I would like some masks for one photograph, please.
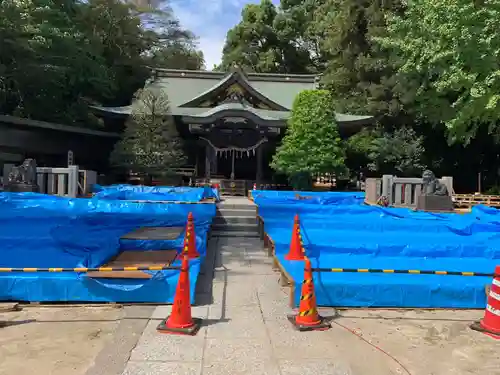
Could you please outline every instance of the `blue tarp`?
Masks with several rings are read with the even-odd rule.
[[[213,203],[187,205],[154,203],[138,203],[116,200],[84,199],[71,199],[32,193],[0,193],[0,267],[31,267],[35,268],[82,267],[98,267],[123,250],[120,243],[120,237],[140,227],[174,227],[185,226],[188,212],[193,212],[198,249],[202,257],[190,262],[190,278],[192,299],[200,265],[206,255],[206,236],[216,209]],[[83,274],[69,273],[0,273],[0,300],[61,301],[172,302],[179,272],[177,270],[154,272],[154,277],[148,280],[112,279],[90,279]],[[182,234],[176,240],[156,246],[149,241],[139,241],[134,249],[182,249]]]
[[[411,269],[485,272],[493,273],[496,264],[500,263],[500,210],[478,206],[469,214],[442,214],[419,212],[401,208],[387,208],[363,205],[363,196],[359,193],[300,193],[301,197],[312,196],[318,200],[295,199],[294,192],[263,192],[255,191],[254,197],[260,215],[264,220],[265,230],[275,243],[277,257],[289,274],[299,283],[303,278],[303,263],[286,261],[283,256],[288,252],[294,215],[299,214],[306,253],[312,259],[313,267],[336,268],[364,268]],[[439,276],[422,275],[321,273],[315,275],[317,297],[319,305],[398,307],[428,307],[483,308],[485,304],[484,286],[491,284],[491,279],[479,277]],[[298,303],[301,288],[297,288],[295,298]]]
[[[155,201],[197,202],[205,199],[214,198],[219,201],[219,194],[218,189],[212,188],[207,186],[194,188],[194,187],[144,186],[138,186],[122,184],[117,185],[103,186],[97,184],[93,186],[94,198],[98,199],[119,200]]]

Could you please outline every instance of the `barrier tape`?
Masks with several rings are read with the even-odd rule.
[[[176,201],[167,201],[141,200],[131,200],[128,202],[137,203],[152,203],[171,204],[204,204],[215,203],[215,200],[210,201],[206,200],[192,202]]]
[[[79,273],[96,272],[113,272],[136,271],[152,271],[175,270],[180,270],[182,267],[162,266],[148,266],[146,267],[117,267],[119,268],[111,267],[87,268],[81,267],[83,268],[0,268],[0,273],[21,272],[26,273],[49,272],[53,272],[57,273],[62,272],[75,272]]]
[[[410,274],[433,275],[463,276],[482,277],[500,277],[500,275],[493,273],[466,272],[450,271],[442,271],[420,270],[409,270],[387,269],[366,269],[344,268],[312,268],[312,272],[322,272],[345,273],[373,273],[396,274]]]

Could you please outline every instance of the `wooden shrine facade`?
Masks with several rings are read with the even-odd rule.
[[[227,73],[217,72],[158,69],[147,83],[145,88],[162,91],[168,96],[171,106],[170,110],[180,135],[184,138],[190,165],[194,166],[196,177],[208,179],[214,178],[260,182],[271,179],[273,173],[269,166],[270,161],[284,133],[294,99],[299,92],[306,89],[314,89],[317,85],[317,77],[313,75],[288,75],[245,73],[238,69]],[[346,135],[354,133],[374,120],[369,116],[339,115],[337,117],[340,133]],[[135,107],[133,102],[130,106],[117,108],[95,107],[96,112],[107,118],[125,119]]]

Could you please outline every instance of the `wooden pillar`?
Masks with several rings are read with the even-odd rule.
[[[262,155],[263,149],[262,151],[263,145],[261,145],[257,148],[256,153],[256,161],[257,165],[256,176],[256,181],[257,189],[260,189],[260,185],[262,182]]]
[[[234,150],[232,150],[231,153],[232,160],[231,169],[230,179],[233,180],[235,179],[235,155],[236,151]]]
[[[211,156],[212,170],[212,174],[217,175],[218,173],[218,158],[216,150],[211,147]]]
[[[206,179],[210,179],[211,169],[211,146],[208,144],[206,144],[205,147],[205,177]]]

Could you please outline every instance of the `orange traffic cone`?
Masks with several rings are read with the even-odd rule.
[[[301,295],[300,300],[299,311],[297,315],[288,317],[289,321],[293,324],[296,329],[300,331],[321,330],[327,330],[332,326],[327,322],[318,314],[314,286],[312,269],[310,260],[306,257],[305,260],[304,279],[302,285]]]
[[[161,322],[157,327],[157,331],[161,333],[165,333],[187,335],[195,335],[201,326],[202,319],[192,318],[191,313],[190,294],[189,271],[189,261],[188,257],[185,253],[183,256],[181,269],[174,299],[174,302],[171,315]]]
[[[196,248],[196,237],[195,233],[193,216],[191,212],[188,215],[188,219],[186,227],[186,232],[184,242],[183,250],[183,254],[187,254],[190,259],[201,257]]]
[[[292,236],[291,240],[289,253],[285,257],[286,260],[304,260],[304,254],[301,237],[300,230],[299,216],[295,215],[293,228],[292,231]]]
[[[480,322],[476,322],[471,325],[471,329],[484,333],[495,339],[500,339],[500,266],[495,267],[495,276],[493,280],[491,288],[488,295],[486,308],[484,318]]]

